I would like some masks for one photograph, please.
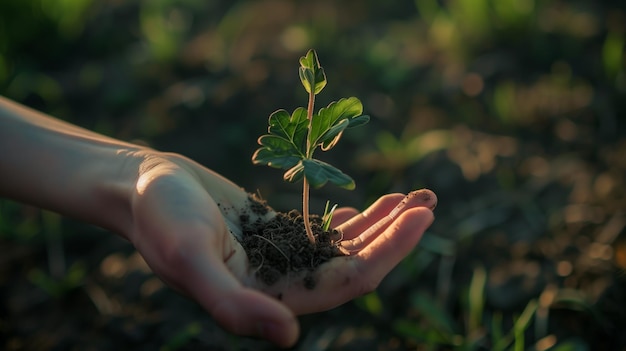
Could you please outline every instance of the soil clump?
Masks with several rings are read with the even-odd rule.
[[[334,257],[344,256],[337,246],[337,240],[341,238],[340,232],[335,229],[324,230],[322,226],[322,218],[317,215],[310,215],[311,226],[316,240],[315,244],[310,242],[305,232],[303,216],[298,210],[292,210],[286,213],[280,212],[272,219],[266,222],[259,220],[251,221],[249,215],[244,214],[240,216],[242,235],[241,244],[247,254],[251,268],[255,270],[258,279],[269,286],[273,285],[283,276],[292,276],[303,277],[304,286],[308,289],[314,289],[316,284],[313,273],[317,267]],[[255,196],[251,195],[249,199],[251,203],[251,210],[257,214],[266,214],[269,208],[265,201],[259,199]]]

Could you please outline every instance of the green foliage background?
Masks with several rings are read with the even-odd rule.
[[[306,101],[297,73],[298,57],[315,47],[328,77],[328,85],[318,98],[318,107],[342,96],[358,96],[372,119],[368,125],[348,133],[332,153],[318,155],[356,178],[357,190],[350,192],[328,187],[312,192],[313,211],[321,212],[326,200],[361,209],[382,194],[429,187],[439,195],[437,220],[416,251],[385,280],[378,291],[331,312],[304,318],[304,335],[297,349],[358,349],[364,343],[375,349],[486,349],[539,346],[585,349],[626,344],[616,331],[626,320],[623,270],[626,266],[626,142],[625,135],[626,56],[626,7],[622,1],[505,0],[343,1],[58,0],[5,0],[0,3],[0,94],[63,119],[117,138],[145,143],[161,150],[183,153],[253,191],[259,191],[277,210],[299,207],[299,187],[282,182],[281,171],[251,165],[257,137],[266,131],[267,116],[278,108],[292,110]],[[113,334],[111,345],[132,345],[131,332],[106,325],[120,320],[144,332],[138,338],[146,344],[172,348],[223,346],[226,350],[253,343],[258,350],[271,346],[227,337],[173,294],[143,296],[123,293],[135,256],[125,245],[92,228],[8,201],[0,202],[0,235],[2,252],[27,252],[21,256],[4,256],[0,278],[2,296],[13,302],[17,293],[39,291],[44,306],[30,303],[0,315],[0,328],[9,346],[60,343],[89,344]],[[64,334],[44,323],[36,337],[26,340],[21,317],[40,309],[52,315],[65,293],[93,295],[94,285],[122,308],[108,314],[96,308],[100,324],[84,326],[71,314],[50,319],[72,326]],[[126,273],[116,278],[103,273],[112,262],[122,262]],[[178,326],[169,332],[153,333],[175,321]],[[150,324],[150,312],[169,316]],[[141,271],[141,282],[153,282],[150,273]],[[181,325],[192,325],[194,333],[187,335]],[[572,315],[580,324],[562,322]]]

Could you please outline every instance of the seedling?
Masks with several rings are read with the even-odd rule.
[[[314,50],[309,50],[306,55],[300,58],[299,76],[303,86],[308,94],[308,108],[298,107],[290,114],[282,108],[272,113],[269,118],[268,134],[262,136],[257,140],[261,146],[254,154],[252,158],[253,163],[286,170],[283,177],[287,181],[292,182],[303,181],[302,200],[302,212],[306,233],[310,242],[315,243],[316,239],[312,232],[309,216],[309,187],[318,188],[329,182],[343,188],[351,190],[356,187],[353,179],[332,165],[314,158],[314,153],[318,147],[323,151],[327,151],[335,146],[346,129],[362,125],[369,121],[369,116],[362,115],[363,109],[361,101],[355,97],[343,98],[314,113],[315,96],[319,94],[327,84],[325,73]],[[332,212],[324,214],[327,219],[332,217]]]

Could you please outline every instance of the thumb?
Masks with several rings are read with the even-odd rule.
[[[283,304],[257,291],[246,288],[242,288],[226,292],[228,295],[218,301],[207,301],[209,305],[207,308],[215,320],[227,330],[233,333],[241,335],[256,336],[268,340],[281,347],[289,347],[295,344],[299,335],[299,327],[298,322],[290,310]]]
[[[155,250],[150,250],[143,247],[142,254],[153,270],[171,287],[197,302],[212,316],[221,327],[230,332],[240,335],[260,337],[282,347],[292,346],[297,341],[299,334],[299,326],[297,320],[291,311],[283,304],[277,300],[258,291],[246,287],[236,279],[212,248],[202,245],[182,245],[178,244],[175,249],[170,248],[166,255],[155,254]]]
[[[184,280],[193,284],[187,286],[185,291],[211,314],[214,319],[224,328],[234,334],[259,337],[268,340],[281,347],[288,347],[295,344],[299,336],[299,327],[297,319],[287,307],[277,300],[258,291],[245,287],[235,278],[222,261],[215,259],[213,255],[195,255],[193,261],[188,266]]]

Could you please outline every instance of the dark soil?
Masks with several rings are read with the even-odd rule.
[[[337,246],[337,239],[340,238],[340,233],[334,229],[327,231],[323,230],[321,217],[317,215],[310,216],[312,230],[316,239],[315,243],[310,242],[305,232],[303,215],[296,210],[292,210],[287,213],[278,212],[277,216],[268,222],[256,221],[250,221],[250,216],[244,215],[240,216],[243,236],[241,243],[247,254],[252,269],[256,270],[256,277],[268,285],[273,285],[283,276],[302,276],[305,288],[314,289],[316,283],[312,274],[318,266],[326,262],[331,258],[344,255]],[[259,214],[267,213],[268,208],[264,202],[251,195],[251,210]]]
[[[299,316],[302,336],[293,350],[326,350],[330,351],[492,349],[491,341],[507,333],[530,301],[539,301],[541,307],[528,326],[523,343],[526,349],[626,350],[626,114],[624,52],[625,1],[525,1],[532,6],[490,6],[491,2],[432,1],[424,8],[420,2],[299,2],[270,0],[252,1],[67,1],[34,8],[35,0],[0,0],[0,94],[96,132],[187,156],[248,189],[259,189],[275,209],[287,212],[298,205],[298,188],[283,181],[275,169],[253,166],[249,158],[257,147],[255,140],[267,127],[267,116],[279,106],[293,110],[307,100],[297,75],[298,58],[311,47],[317,51],[330,82],[319,98],[318,108],[347,94],[362,98],[370,123],[346,135],[341,144],[323,157],[353,176],[359,187],[351,192],[325,187],[311,193],[311,208],[321,209],[327,199],[362,210],[382,194],[429,187],[440,199],[435,220],[418,246],[380,284],[377,291],[323,313]],[[235,336],[221,329],[201,306],[162,284],[129,243],[109,232],[0,198],[0,350],[268,351],[277,349],[267,342]],[[249,255],[261,276],[264,271],[307,278],[313,266],[296,264],[296,248],[312,249],[302,233],[287,229],[297,221],[285,213],[271,226],[251,230],[247,240],[261,251]],[[484,276],[483,317],[471,327],[469,289],[484,268]],[[300,238],[298,243],[284,244],[278,237]],[[271,259],[283,264],[273,272]]]

